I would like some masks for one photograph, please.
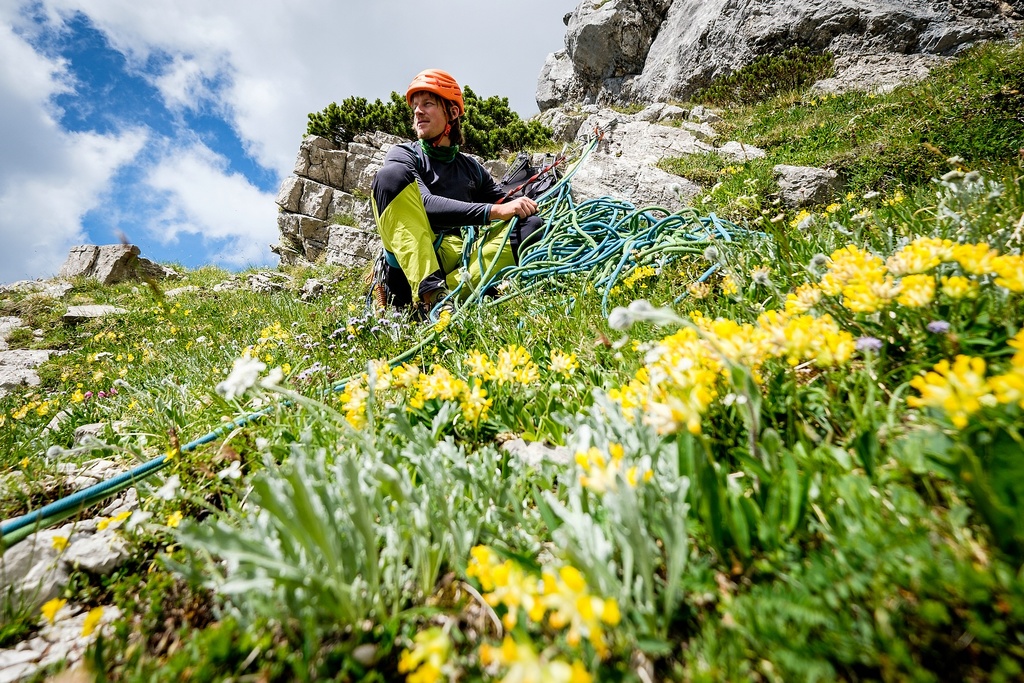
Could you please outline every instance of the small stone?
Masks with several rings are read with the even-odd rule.
[[[199,291],[201,290],[198,286],[190,285],[172,289],[171,289],[164,292],[164,296],[168,298],[173,298],[183,294]]]
[[[79,306],[69,306],[68,311],[64,314],[63,319],[65,323],[72,324],[95,318],[111,315],[123,315],[128,312],[124,309],[109,305],[81,305]]]
[[[557,464],[570,464],[573,460],[573,455],[569,448],[562,446],[550,447],[540,442],[525,442],[521,437],[506,442],[501,446],[501,450],[505,451],[516,457],[527,466],[537,466],[545,462]]]
[[[128,559],[128,554],[125,540],[113,529],[107,529],[90,536],[86,536],[68,546],[62,555],[62,560],[70,566],[102,576],[109,575]]]

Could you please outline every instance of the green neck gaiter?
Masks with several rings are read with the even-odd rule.
[[[447,163],[451,162],[459,152],[459,145],[453,145],[446,147],[433,147],[425,141],[421,139],[420,144],[425,153],[432,159]]]

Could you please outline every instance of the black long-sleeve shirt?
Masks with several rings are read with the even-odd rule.
[[[430,157],[418,141],[393,146],[386,155],[384,164],[395,163],[405,165],[417,180],[431,227],[438,233],[444,228],[460,227],[466,225],[486,225],[490,220],[490,207],[505,195],[485,168],[474,159],[459,152],[449,163]]]

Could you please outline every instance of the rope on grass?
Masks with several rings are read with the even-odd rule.
[[[555,279],[570,276],[587,276],[597,291],[602,292],[602,312],[607,318],[610,295],[615,284],[641,266],[656,263],[661,267],[685,254],[700,254],[707,243],[718,240],[731,241],[765,235],[714,216],[701,216],[691,209],[676,214],[662,207],[636,208],[631,202],[605,197],[575,203],[570,192],[570,180],[601,139],[598,133],[579,150],[579,158],[558,182],[538,199],[539,214],[546,217],[540,238],[520,250],[520,264],[495,272],[494,261],[485,269],[481,252],[489,227],[468,231],[463,258],[464,269],[476,257],[482,272],[481,283],[460,302],[464,281],[430,312],[430,321],[436,324],[439,312],[446,304],[455,305],[454,319],[472,307],[497,305],[519,295],[536,291]],[[4,550],[34,532],[56,524],[124,490],[166,467],[174,460],[163,454],[105,482],[100,482],[29,513],[0,524],[0,550]],[[246,426],[268,415],[276,406],[268,406],[224,425],[178,448],[180,452],[189,452],[220,437],[235,428]],[[431,325],[424,327],[421,338],[414,346],[389,361],[394,368],[414,357],[437,338]],[[485,299],[483,294],[504,280],[512,291],[496,298]],[[338,393],[363,373],[355,374],[334,385],[330,391]],[[704,283],[720,266],[714,263],[696,279]],[[500,248],[504,249],[517,219],[513,219]],[[674,301],[678,304],[686,292]]]

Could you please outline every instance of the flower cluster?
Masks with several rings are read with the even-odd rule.
[[[611,598],[602,598],[591,593],[581,572],[570,565],[564,565],[556,569],[546,568],[540,577],[529,574],[513,560],[502,560],[498,554],[487,546],[477,546],[472,549],[467,575],[478,580],[485,593],[484,598],[493,608],[503,604],[507,611],[503,621],[511,629],[518,621],[520,609],[525,612],[528,621],[539,624],[545,620],[552,629],[565,631],[566,641],[571,647],[577,647],[585,638],[603,659],[609,652],[606,636],[606,626],[615,627],[621,618],[617,602]]]
[[[828,269],[817,285],[805,285],[787,297],[786,311],[806,311],[819,302],[822,296],[839,297],[842,306],[856,313],[871,313],[883,310],[895,304],[910,308],[920,308],[932,304],[938,292],[952,300],[976,296],[982,278],[992,278],[995,284],[1015,293],[1024,292],[1024,255],[1000,254],[986,244],[956,244],[947,239],[919,237],[900,249],[886,260],[854,245],[849,245],[830,254]],[[936,268],[948,271],[936,276]]]
[[[644,280],[655,277],[658,273],[658,269],[654,266],[650,265],[636,267],[623,281],[624,288],[632,288]]]
[[[596,493],[603,493],[607,491],[614,491],[617,487],[619,478],[623,479],[629,486],[635,488],[641,481],[647,482],[654,476],[647,459],[637,464],[629,464],[625,458],[625,451],[621,444],[614,443],[609,445],[607,454],[595,447],[575,453],[575,461],[581,472],[579,479],[582,486]]]
[[[570,663],[538,653],[529,640],[518,641],[507,635],[499,647],[484,643],[480,648],[480,661],[486,667],[502,667],[508,670],[501,679],[502,683],[518,683],[528,681],[543,681],[547,683],[589,683],[594,679],[580,661]]]
[[[1009,341],[1009,345],[1016,350],[1007,373],[986,377],[987,364],[983,358],[957,355],[953,361],[943,360],[936,364],[933,369],[911,380],[910,384],[921,395],[908,397],[907,402],[910,407],[939,409],[946,414],[955,427],[962,429],[967,426],[969,417],[984,408],[1004,404],[1015,404],[1024,409],[1024,328]]]
[[[448,661],[452,648],[451,642],[447,635],[441,628],[433,627],[420,632],[414,637],[413,648],[404,650],[401,654],[398,665],[398,671],[407,675],[407,683],[434,683],[442,680],[442,669]]]
[[[700,433],[702,417],[719,395],[719,389],[731,365],[741,365],[750,369],[755,379],[760,380],[760,368],[768,359],[779,358],[794,366],[808,361],[821,368],[842,365],[849,360],[855,349],[855,339],[829,316],[795,315],[777,311],[768,311],[760,316],[756,324],[740,323],[724,318],[711,320],[696,312],[690,315],[693,324],[663,339],[646,352],[644,365],[627,385],[609,392],[609,396],[620,404],[626,417],[633,420],[639,411],[644,421],[663,434],[677,432],[684,428],[694,434]]]

